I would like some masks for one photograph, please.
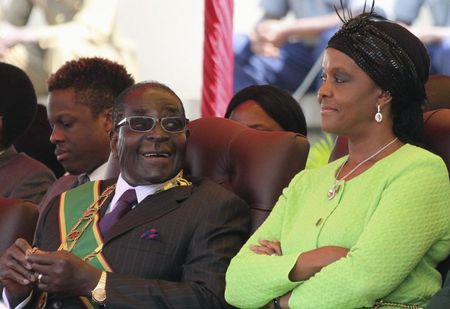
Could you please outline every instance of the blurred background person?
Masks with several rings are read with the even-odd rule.
[[[235,67],[234,74],[234,91],[236,92],[245,87],[255,84],[273,84],[292,92],[296,90],[310,70],[317,59],[321,54],[328,40],[334,32],[340,21],[335,13],[334,5],[338,6],[340,0],[262,0],[260,4],[263,10],[263,17],[256,25],[253,31],[248,35],[236,34],[234,38]],[[293,14],[295,18],[286,18],[289,14]]]
[[[39,97],[46,94],[46,81],[50,74],[57,70],[65,62],[79,57],[98,56],[114,60],[125,65],[129,70],[135,70],[133,52],[119,38],[116,29],[116,19],[118,0],[67,0],[63,1],[57,0],[9,0],[3,5],[3,21],[0,25],[0,59],[5,62],[13,64],[23,69],[30,76]],[[31,13],[36,8],[42,9],[47,25],[29,25]]]
[[[12,144],[25,132],[32,122],[36,112],[37,101],[33,86],[27,75],[20,69],[14,66],[4,63],[0,63],[0,92],[2,96],[0,103],[0,197],[25,199],[35,203],[39,203],[48,189],[55,180],[54,173],[43,164],[23,153],[18,153]]]
[[[439,74],[450,75],[450,0],[396,0],[394,8],[394,12],[396,19],[400,22],[410,25],[414,23],[418,17],[420,12],[423,7],[427,7],[429,9],[432,25],[427,25],[413,26],[409,29],[418,36],[426,46],[431,58],[431,74]]]
[[[24,134],[23,134],[14,142],[14,146],[18,152],[23,152],[35,159],[45,164],[49,168],[50,168],[57,178],[61,177],[65,172],[64,168],[58,161],[54,152],[55,150],[55,145],[50,142],[50,137],[52,130],[48,121],[47,114],[47,109],[45,105],[41,104],[37,104],[37,110],[34,119],[29,127]]]
[[[268,131],[290,131],[307,136],[307,130],[305,117],[300,106],[294,98],[286,91],[278,87],[270,85],[254,85],[242,89],[234,95],[229,104],[226,111],[225,117],[239,122],[251,128]]]

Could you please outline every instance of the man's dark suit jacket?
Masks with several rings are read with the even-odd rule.
[[[55,197],[59,195],[64,192],[76,187],[78,184],[77,176],[73,175],[63,175],[54,182],[48,189],[38,206],[39,212],[42,213],[43,211]]]
[[[34,159],[23,153],[17,153],[13,146],[10,146],[0,157],[0,196],[8,198],[15,198],[27,200],[37,204],[41,201],[46,192],[56,179],[52,171],[42,163]]]
[[[225,273],[231,258],[236,254],[247,238],[249,223],[249,209],[247,204],[234,194],[209,180],[194,181],[192,186],[184,187],[177,187],[147,197],[110,229],[104,239],[104,255],[115,272],[108,274],[106,287],[107,297],[106,308],[219,308],[228,307],[224,300]],[[37,229],[35,245],[44,250],[54,250],[58,248],[60,241],[58,226],[58,198],[55,198],[44,211]],[[76,297],[66,298],[56,295],[50,295],[48,307],[52,308],[56,303],[64,308],[80,308],[81,305]],[[143,239],[140,235],[153,228],[160,234],[156,239]],[[102,190],[115,181],[102,181]],[[110,201],[106,201],[101,211],[103,214]]]

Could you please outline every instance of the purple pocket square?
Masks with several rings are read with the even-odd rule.
[[[155,240],[159,240],[160,239],[160,235],[158,231],[156,229],[152,228],[148,230],[141,234],[140,238],[143,239]]]

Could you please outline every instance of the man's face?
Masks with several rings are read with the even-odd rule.
[[[186,145],[186,130],[176,133],[168,132],[162,128],[161,122],[158,122],[153,129],[147,132],[137,132],[130,129],[128,123],[125,123],[119,127],[115,133],[113,147],[113,151],[118,154],[122,176],[131,186],[150,184],[162,183],[176,176],[182,168],[184,162]],[[137,116],[148,116],[160,119],[163,117],[180,117],[184,120],[181,104],[177,98],[173,95],[164,90],[143,85],[126,96],[124,100],[124,117]]]
[[[109,133],[112,127],[111,114],[111,110],[109,109],[102,112],[95,118],[87,105],[75,103],[75,91],[71,88],[66,89],[51,91],[49,95],[48,108],[48,117],[52,130],[50,141],[56,145],[55,153],[58,161],[62,164],[66,171],[72,174],[89,173],[107,161],[110,152]]]

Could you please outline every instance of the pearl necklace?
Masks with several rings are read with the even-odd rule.
[[[337,178],[345,164],[348,162],[348,157],[347,159],[340,167],[335,177],[335,179],[334,183],[327,192],[328,200],[332,200],[335,196],[338,191],[339,191],[341,183],[349,176],[353,173],[361,166],[379,154],[399,139],[397,137],[382,147],[373,154],[358,164],[351,170],[340,179],[338,180]]]

